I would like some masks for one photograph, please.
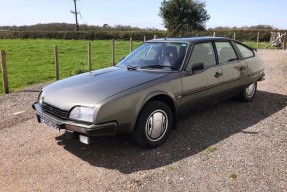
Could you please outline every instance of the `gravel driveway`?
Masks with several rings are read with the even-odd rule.
[[[62,131],[59,135],[44,125],[37,124],[31,105],[36,99],[38,93],[29,91],[39,90],[42,85],[33,86],[28,90],[0,97],[0,179],[0,191],[159,191],[277,191],[287,191],[287,51],[279,50],[259,50],[261,56],[265,62],[266,80],[258,84],[258,92],[256,97],[251,103],[242,103],[232,99],[194,113],[180,120],[177,131],[173,131],[168,141],[161,147],[150,150],[140,148],[128,136],[102,137],[93,139],[93,144],[88,146],[75,141],[66,140]]]

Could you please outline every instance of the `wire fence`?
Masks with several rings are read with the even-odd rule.
[[[5,50],[1,50],[1,58],[0,56],[1,65],[2,79],[0,77],[0,82],[2,81],[3,93],[8,94],[10,91],[9,87],[8,75],[7,62],[9,63],[6,58],[6,54]],[[85,68],[88,70],[82,70],[76,71],[76,74],[88,71],[95,69],[95,65],[93,65],[93,57],[101,57],[100,53],[97,55],[93,54],[93,44],[95,44],[95,41],[87,41],[86,48],[86,53],[87,62]],[[55,44],[53,52],[49,53],[54,55],[54,80],[58,80],[61,79],[60,72],[61,59],[58,59],[64,54],[59,47]],[[286,33],[277,34],[277,32],[275,36],[274,34],[270,39],[270,43],[264,48],[267,48],[273,46],[281,47],[282,49],[286,49]],[[117,41],[113,39],[110,42],[110,67],[116,64],[116,53],[116,47],[115,45]],[[128,53],[133,51],[135,42],[131,36],[129,40],[128,46],[125,46],[125,50],[124,54],[128,54]],[[260,40],[260,32],[258,32],[256,39],[256,47],[254,48],[259,48]],[[147,40],[147,36],[143,36],[141,42],[136,42],[136,46]],[[235,31],[232,36],[233,39],[237,39],[237,34]],[[217,36],[216,31],[211,35]],[[155,34],[152,38],[156,38]],[[27,84],[33,84],[33,80],[32,82]],[[0,89],[0,94],[2,91]],[[52,80],[51,78],[48,79]],[[0,86],[1,87],[1,82]]]

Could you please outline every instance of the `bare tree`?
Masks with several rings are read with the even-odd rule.
[[[73,0],[74,2],[74,11],[71,11],[71,13],[75,15],[76,25],[76,29],[74,30],[79,31],[78,16],[79,12],[78,14],[77,7],[77,1],[80,1],[78,0]]]

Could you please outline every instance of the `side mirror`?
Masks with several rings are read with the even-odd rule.
[[[191,71],[193,71],[191,72],[202,70],[204,69],[204,64],[202,63],[195,63],[193,64],[192,65]]]

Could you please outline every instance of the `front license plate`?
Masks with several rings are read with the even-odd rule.
[[[44,117],[40,117],[40,122],[45,124],[49,126],[47,127],[49,127],[58,132],[60,132],[60,130],[55,122],[52,121]]]

